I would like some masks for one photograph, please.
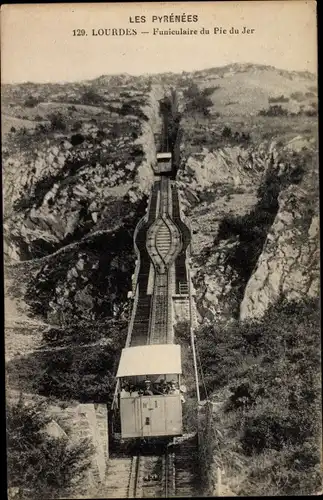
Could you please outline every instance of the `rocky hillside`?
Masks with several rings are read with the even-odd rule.
[[[182,76],[177,85],[185,90],[188,81],[194,81],[211,98],[207,116],[200,112],[184,113],[181,123],[183,131],[181,145],[181,167],[178,176],[193,229],[192,261],[198,311],[202,320],[230,320],[240,315],[241,319],[259,316],[281,296],[295,299],[318,294],[318,231],[317,106],[315,76],[305,73],[290,73],[273,68],[248,65],[234,65],[225,68],[208,70]],[[239,89],[239,102],[233,103],[234,89]]]
[[[152,178],[151,164],[155,157],[161,130],[159,102],[174,87],[179,100],[180,117],[178,182],[185,211],[190,220],[193,234],[191,260],[198,319],[204,325],[229,325],[266,316],[268,309],[281,299],[302,300],[319,296],[319,282],[317,128],[317,91],[315,75],[284,71],[262,66],[234,64],[230,66],[189,73],[133,77],[128,75],[104,76],[92,81],[70,84],[24,84],[3,86],[3,101],[4,238],[6,293],[6,352],[9,387],[67,400],[102,402],[112,395],[114,362],[125,336],[125,322],[129,316],[127,296],[135,263],[132,238],[135,225],[145,211]],[[74,347],[79,344],[92,345],[88,360]],[[60,350],[56,356],[35,352],[43,346]],[[34,363],[37,373],[31,376],[30,368]]]
[[[135,224],[144,213],[152,177],[151,163],[154,159],[161,128],[159,102],[172,87],[176,89],[181,117],[180,128],[178,181],[186,214],[190,219],[193,233],[192,266],[199,320],[227,322],[261,316],[272,303],[283,296],[291,299],[316,296],[318,292],[318,228],[316,80],[312,74],[281,71],[271,67],[238,64],[191,73],[155,75],[151,77],[103,76],[92,81],[72,84],[25,84],[4,86],[2,102],[5,209],[4,216],[7,295],[30,317],[51,327],[65,327],[78,321],[123,320],[127,318],[127,292],[130,287],[135,258],[132,246],[132,237]]]
[[[131,244],[133,228],[145,208],[145,197],[149,191],[152,175],[150,164],[155,154],[154,134],[159,132],[160,122],[158,101],[164,94],[161,86],[150,86],[144,81],[119,84],[112,79],[104,79],[104,87],[99,86],[100,79],[90,87],[85,85],[67,86],[36,86],[27,84],[23,86],[16,103],[15,98],[17,91],[15,86],[4,89],[4,111],[17,114],[23,105],[32,127],[12,128],[4,138],[5,202],[5,255],[9,263],[17,267],[17,271],[33,267],[37,270],[37,276],[32,285],[28,275],[26,285],[34,299],[34,291],[43,300],[41,283],[46,282],[46,297],[41,314],[46,316],[55,310],[55,305],[65,301],[70,288],[75,290],[77,279],[85,286],[80,288],[89,290],[92,273],[100,280],[101,271],[107,277],[106,268],[111,265],[116,269],[127,269],[126,284],[132,269],[133,259]],[[120,264],[114,263],[111,252],[102,253],[103,247],[112,248],[120,260],[122,249],[126,250],[127,255]],[[95,101],[100,107],[82,103]],[[82,244],[88,248],[85,256],[81,249]],[[36,120],[40,116],[48,121]],[[103,293],[107,290],[101,282]]]

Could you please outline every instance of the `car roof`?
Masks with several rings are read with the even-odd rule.
[[[157,156],[156,154],[157,159],[166,159],[164,158],[170,159],[172,156],[171,152],[166,152],[162,153],[157,153]]]
[[[121,353],[121,356],[117,373],[117,378],[130,376],[143,375],[153,375],[180,374],[182,373],[181,362],[181,349],[180,345],[174,344],[156,344],[152,345],[147,345],[124,348]]]

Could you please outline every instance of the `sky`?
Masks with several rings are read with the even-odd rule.
[[[234,63],[256,63],[289,70],[317,72],[317,48],[316,7],[314,1],[293,0],[267,1],[158,3],[104,4],[106,3],[4,5],[1,9],[1,73],[2,83],[40,82],[69,82],[89,79],[108,74],[127,73],[135,75],[151,73],[191,71]],[[92,35],[100,29],[114,29],[137,30],[137,35],[120,36]],[[153,35],[155,28],[162,30],[174,30],[185,29],[198,30],[196,35]],[[171,16],[171,14],[184,16],[185,22],[159,22],[158,16]],[[135,16],[146,16],[146,23],[135,23]],[[73,30],[85,30],[86,36],[73,36]],[[191,14],[198,16],[198,22],[187,22]],[[248,34],[241,34],[244,27],[255,31]],[[210,34],[201,34],[202,28],[210,30]],[[240,31],[230,35],[230,28]],[[152,23],[152,16],[158,17]],[[213,34],[216,27],[219,33]]]

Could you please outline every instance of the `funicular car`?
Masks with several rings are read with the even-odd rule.
[[[121,439],[178,436],[182,435],[182,406],[183,396],[180,391],[181,361],[181,350],[180,345],[168,344],[157,344],[123,348],[117,373],[119,392],[118,396],[121,425]]]
[[[157,153],[156,158],[156,164],[153,168],[155,175],[170,173],[172,169],[172,156],[171,152],[165,152],[161,153]]]

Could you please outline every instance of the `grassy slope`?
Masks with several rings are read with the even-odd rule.
[[[207,82],[201,77],[201,87],[209,87],[214,86],[219,87],[213,93],[212,98],[214,105],[214,110],[226,115],[253,114],[257,114],[261,109],[266,107],[268,103],[268,98],[277,97],[283,95],[290,100],[284,105],[291,110],[293,109],[297,100],[293,97],[296,92],[305,93],[311,92],[304,101],[304,103],[315,100],[315,79],[310,78],[301,74],[291,76],[273,68],[269,69],[263,69],[255,67],[245,72],[241,72],[236,70],[231,73],[228,72],[220,78],[216,74],[212,79],[212,74],[209,75]],[[196,82],[200,78],[196,76]]]
[[[271,495],[312,494],[320,488],[320,369],[319,312],[317,300],[300,303],[283,303],[271,308],[261,321],[235,325],[226,330],[220,329],[214,324],[199,331],[199,350],[202,362],[207,390],[214,395],[214,400],[220,399],[225,392],[231,394],[224,406],[214,417],[213,426],[216,431],[213,446],[219,448],[214,454],[222,459],[229,484],[238,495],[256,496]]]

